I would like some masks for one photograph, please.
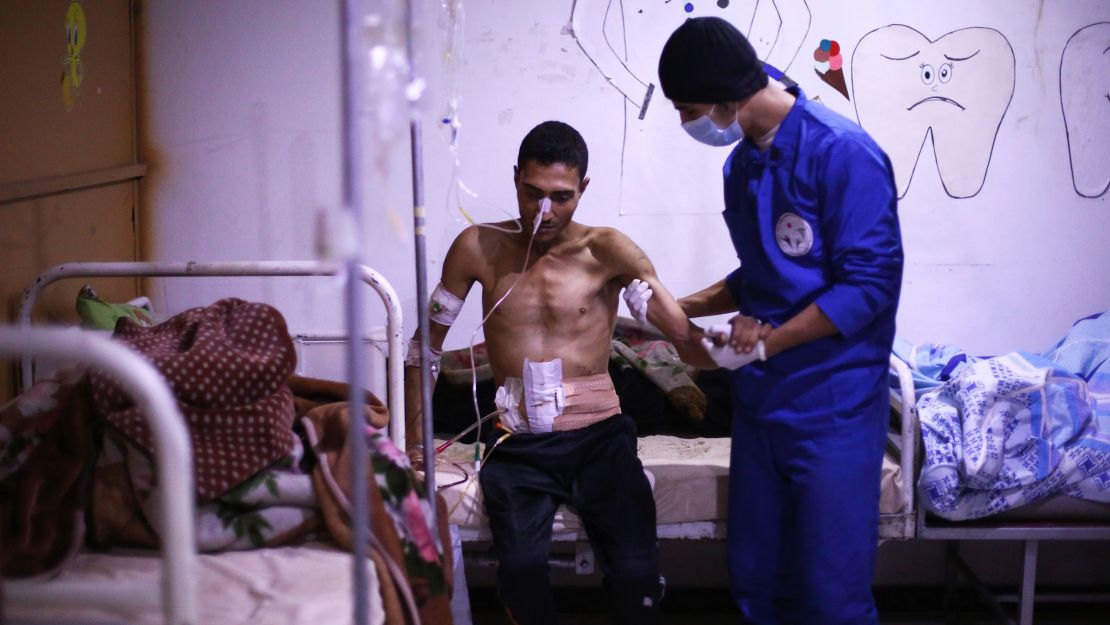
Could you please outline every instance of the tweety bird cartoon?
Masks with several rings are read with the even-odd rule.
[[[71,2],[67,10],[65,22],[65,28],[67,51],[63,61],[65,68],[61,79],[62,97],[66,110],[70,110],[74,107],[78,90],[84,74],[84,67],[81,57],[81,53],[87,37],[85,13],[81,4],[77,2]]]

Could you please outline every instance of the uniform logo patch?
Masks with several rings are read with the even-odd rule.
[[[805,255],[812,249],[813,241],[813,231],[809,223],[795,213],[787,212],[778,219],[775,228],[776,242],[783,253],[795,257]]]

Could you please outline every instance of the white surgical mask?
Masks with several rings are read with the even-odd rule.
[[[723,130],[718,127],[707,114],[699,118],[682,124],[682,128],[694,139],[702,143],[712,146],[725,146],[735,143],[743,137],[743,132],[739,124],[735,119],[729,127]]]

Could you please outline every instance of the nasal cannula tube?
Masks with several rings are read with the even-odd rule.
[[[541,224],[543,215],[551,211],[551,200],[548,196],[540,200],[539,209],[536,215],[526,252],[524,263],[520,275],[490,309],[472,333],[469,345],[469,354],[472,371],[472,382],[471,386],[473,406],[476,417],[476,435],[474,460],[476,472],[480,469],[480,456],[481,424],[483,420],[478,404],[477,395],[477,375],[474,354],[474,343],[478,330],[482,328],[492,314],[511,293],[527,269],[531,249],[535,235]]]

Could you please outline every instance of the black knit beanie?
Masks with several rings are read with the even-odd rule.
[[[671,34],[662,51],[659,63],[659,77],[664,96],[673,101],[695,103],[721,103],[746,99],[767,84],[769,78],[749,41],[729,22],[717,17],[698,17],[688,19]]]

